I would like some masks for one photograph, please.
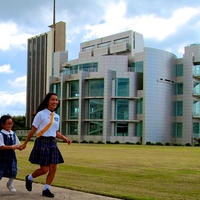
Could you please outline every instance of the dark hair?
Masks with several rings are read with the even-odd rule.
[[[8,114],[6,115],[1,116],[0,121],[0,129],[4,128],[3,127],[2,125],[4,125],[8,119],[12,119],[12,117]]]
[[[53,95],[57,96],[57,94],[52,92],[51,92],[47,94],[46,94],[45,98],[43,100],[40,104],[37,109],[37,113],[42,110],[48,107],[48,104],[51,97]],[[60,103],[58,103],[58,105],[55,109],[54,111],[58,109],[60,105]]]

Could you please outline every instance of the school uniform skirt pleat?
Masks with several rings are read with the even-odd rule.
[[[38,164],[42,166],[48,166],[51,164],[56,164],[63,163],[64,161],[62,156],[59,150],[57,145],[56,138],[54,137],[45,137],[41,136],[35,140],[34,146],[29,157],[29,161],[34,164]]]
[[[0,153],[0,159],[1,157],[0,166],[0,179],[1,181],[2,177],[11,178],[16,178],[17,174],[17,161],[16,156],[14,150],[2,150]]]

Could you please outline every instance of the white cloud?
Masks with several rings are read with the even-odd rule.
[[[26,87],[26,84],[27,76],[21,76],[23,77],[18,77],[13,81],[8,81],[9,84],[13,87]]]
[[[0,97],[2,104],[1,103],[0,115],[7,114],[13,115],[17,116],[22,115],[24,116],[25,114],[26,102],[26,92],[15,93],[11,94],[7,92],[4,92],[0,91]]]
[[[7,64],[0,66],[0,73],[11,73],[14,71],[10,68],[12,67],[8,64]]]
[[[0,30],[2,30],[4,31],[1,31],[0,44],[0,50],[4,50],[3,51],[11,49],[13,47],[15,47],[25,49],[27,45],[27,39],[32,36],[31,35],[20,31],[18,25],[12,22],[1,22],[0,25]]]
[[[2,104],[4,107],[11,106],[19,104],[25,105],[26,103],[26,92],[13,93],[11,94],[7,92],[0,91],[0,98],[2,102]]]
[[[110,4],[107,9],[103,18],[104,23],[97,24],[93,25],[86,25],[85,28],[88,32],[83,38],[84,41],[109,35],[127,30],[133,30],[143,34],[145,38],[149,38],[156,39],[160,41],[177,32],[179,28],[187,24],[189,20],[198,15],[200,16],[200,7],[193,8],[189,7],[184,7],[174,11],[172,15],[168,18],[163,18],[158,16],[154,14],[146,15],[138,15],[131,18],[126,17],[126,3],[123,1],[121,1],[117,4]]]

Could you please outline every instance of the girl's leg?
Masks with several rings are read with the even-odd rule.
[[[9,178],[7,184],[8,185],[12,185],[14,178]]]
[[[34,171],[32,174],[33,179],[45,174],[50,170],[50,167],[48,166],[40,166],[40,168]]]
[[[40,166],[40,168],[34,171],[32,174],[28,175],[25,177],[26,182],[25,186],[26,184],[26,188],[28,191],[32,191],[32,185],[33,179],[42,175],[46,174],[49,170],[49,166]]]
[[[44,196],[50,197],[54,197],[54,194],[50,192],[51,183],[52,183],[55,176],[56,171],[57,167],[57,164],[50,164],[49,168],[49,172],[46,178],[46,185],[45,183],[44,188],[42,194]]]
[[[49,172],[46,179],[46,184],[51,185],[51,183],[52,183],[55,176],[56,171],[57,167],[57,164],[50,164],[49,168]]]
[[[16,190],[13,185],[12,183],[13,183],[14,178],[9,178],[8,182],[7,183],[7,188],[8,188],[10,192],[16,192]]]

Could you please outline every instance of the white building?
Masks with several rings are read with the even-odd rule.
[[[88,141],[117,142],[124,143],[129,142],[133,143],[140,142],[144,144],[147,142],[157,143],[155,142],[184,144],[193,142],[193,137],[199,137],[200,101],[200,45],[195,44],[185,47],[185,52],[182,58],[178,58],[172,53],[162,50],[151,48],[146,48],[144,44],[143,36],[139,33],[132,31],[127,31],[122,33],[117,34],[82,43],[80,47],[79,57],[77,59],[65,62],[67,52],[58,52],[54,53],[53,76],[49,79],[50,86],[50,90],[58,94],[61,102],[59,111],[61,118],[61,132],[73,140],[80,142],[84,140]]]

